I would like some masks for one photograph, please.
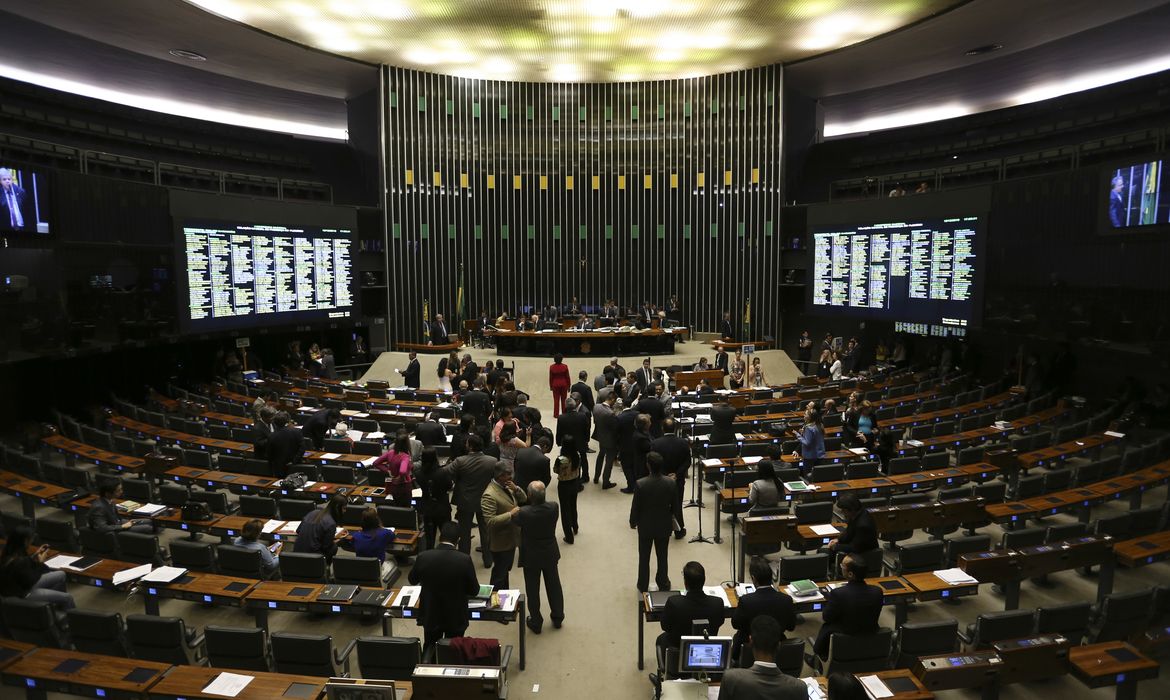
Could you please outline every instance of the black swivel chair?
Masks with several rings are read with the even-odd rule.
[[[178,567],[205,573],[218,573],[218,569],[214,546],[210,543],[187,540],[175,540],[170,545],[169,550],[172,565]]]
[[[263,672],[270,672],[271,664],[266,631],[262,628],[239,628],[208,625],[204,630],[210,665],[215,668],[221,668]]]
[[[179,665],[203,665],[206,660],[206,654],[203,636],[198,634],[196,629],[187,627],[180,618],[137,614],[126,617],[126,629],[129,642],[135,658]]]
[[[121,559],[141,564],[147,563],[161,566],[167,564],[167,555],[162,549],[157,535],[125,531],[119,531],[115,533]]]
[[[905,623],[898,629],[895,640],[894,663],[895,668],[909,668],[917,657],[944,654],[956,651],[958,644],[958,623],[955,619],[937,622]]]
[[[978,616],[975,623],[969,624],[965,632],[959,631],[959,638],[974,650],[988,648],[996,641],[1026,637],[1032,634],[1034,622],[1034,610],[1011,610],[985,613]]]
[[[356,647],[359,669],[363,678],[369,678],[395,680],[411,680],[415,666],[422,662],[422,651],[420,641],[416,638],[373,636],[363,636],[356,639]]]
[[[270,638],[274,672],[284,674],[310,675],[324,677],[349,677],[349,657],[356,645],[356,640],[351,640],[341,653],[334,650],[331,637],[327,635],[307,635],[284,633],[273,633]]]
[[[72,609],[66,612],[71,640],[75,649],[82,652],[130,657],[131,653],[122,616],[117,612]]]
[[[291,582],[328,583],[328,568],[324,555],[317,553],[298,553],[290,551],[282,552],[278,559],[279,570],[283,581]]]
[[[1075,646],[1079,644],[1088,631],[1092,605],[1088,602],[1078,602],[1061,605],[1045,606],[1037,609],[1035,615],[1035,634],[1059,634],[1067,638]]]
[[[892,556],[885,559],[883,563],[888,574],[898,576],[907,574],[938,570],[943,560],[945,546],[942,541],[931,540],[923,542],[901,545],[892,552]]]
[[[219,544],[216,548],[216,556],[221,574],[227,576],[258,579],[263,579],[267,578],[263,570],[261,552],[232,545]]]
[[[0,598],[0,618],[10,637],[15,640],[43,647],[66,648],[68,636],[61,626],[54,606],[46,601],[29,600],[13,597]]]
[[[384,574],[382,562],[373,557],[361,557],[339,556],[333,559],[333,577],[335,582],[341,584],[359,585],[364,587],[381,588],[391,585],[399,577],[400,573],[392,558],[387,559],[387,566]]]

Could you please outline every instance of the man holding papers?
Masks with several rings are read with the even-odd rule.
[[[847,583],[830,591],[827,596],[823,611],[823,624],[817,636],[814,646],[815,653],[823,660],[828,657],[830,637],[834,632],[852,635],[874,634],[878,629],[878,619],[881,611],[883,596],[881,588],[865,583],[866,564],[860,556],[849,554],[843,558],[840,565],[842,576]]]

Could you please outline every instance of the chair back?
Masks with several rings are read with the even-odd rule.
[[[66,611],[71,640],[75,649],[82,652],[130,657],[131,653],[125,631],[125,626],[121,613],[115,612],[75,609]]]
[[[1078,602],[1061,605],[1049,606],[1037,608],[1035,616],[1035,634],[1060,634],[1068,638],[1074,646],[1078,645],[1087,632],[1091,613],[1091,604],[1087,602]]]
[[[328,579],[328,570],[324,555],[317,553],[299,553],[291,552],[282,552],[278,559],[279,568],[282,580],[292,582],[326,583]]]
[[[781,557],[779,561],[779,580],[789,582],[807,579],[815,581],[823,581],[828,579],[828,570],[829,554],[824,553],[802,555],[792,555]]]
[[[1034,610],[1012,610],[980,614],[977,618],[974,629],[973,642],[976,648],[985,648],[998,641],[1026,637],[1032,634],[1034,619]]]
[[[421,644],[417,638],[405,637],[363,636],[357,638],[356,650],[358,657],[359,669],[363,678],[398,680],[411,680],[415,666],[421,663]]]
[[[172,565],[178,567],[206,573],[218,573],[214,546],[210,543],[186,540],[175,540],[170,545],[169,549]]]
[[[58,624],[53,606],[48,602],[12,597],[5,597],[0,602],[0,616],[8,633],[14,640],[45,647],[65,648],[66,636]]]
[[[296,498],[282,498],[278,503],[279,516],[281,520],[292,521],[298,521],[302,520],[315,509],[316,503],[315,501]]]
[[[238,501],[240,508],[239,514],[243,516],[267,519],[275,519],[277,516],[277,501],[271,497],[245,494],[239,496]]]
[[[273,666],[276,673],[320,676],[329,677],[336,675],[333,660],[333,653],[331,637],[327,635],[306,635],[286,633],[272,633],[271,640]]]
[[[839,481],[845,478],[845,464],[821,464],[813,467],[810,474],[810,481],[814,483],[820,483],[832,481]]]
[[[1092,643],[1111,641],[1125,640],[1132,634],[1146,627],[1153,607],[1154,596],[1152,588],[1128,593],[1116,593],[1106,596],[1102,602],[1099,620],[1089,639]]]
[[[333,559],[333,576],[336,583],[356,585],[377,588],[383,587],[380,561],[372,557],[360,557],[338,556]]]
[[[127,636],[133,653],[136,658],[178,665],[186,665],[191,663],[186,642],[187,631],[181,618],[136,614],[126,617],[126,626]]]
[[[100,556],[104,558],[118,558],[118,543],[114,532],[104,532],[91,529],[87,527],[79,530],[79,536],[83,554],[93,556]]]
[[[950,653],[955,651],[958,645],[958,622],[954,619],[945,621],[903,624],[899,630],[898,636],[896,664],[899,667],[908,667],[916,657]]]
[[[801,638],[784,639],[778,647],[774,658],[777,666],[782,673],[798,679],[803,672],[805,641]]]
[[[209,662],[212,667],[263,672],[271,671],[266,631],[262,628],[241,628],[207,625],[204,631],[208,652]]]
[[[990,535],[971,535],[953,538],[946,541],[945,547],[947,564],[952,567],[957,565],[958,558],[964,554],[988,551],[992,549]]]
[[[80,549],[77,531],[70,520],[53,520],[45,518],[38,518],[35,522],[35,530],[38,541],[59,550],[69,552],[76,552]]]
[[[935,540],[898,546],[896,573],[900,575],[905,574],[933,571],[939,568],[943,560],[945,547],[944,542]]]
[[[1018,549],[1043,544],[1047,533],[1047,528],[1029,528],[1024,530],[1005,531],[1001,540],[1001,549]]]
[[[147,563],[159,565],[165,564],[165,558],[161,550],[158,536],[122,530],[115,533],[122,559],[142,564]]]
[[[232,545],[221,544],[216,547],[216,557],[218,562],[221,575],[256,579],[263,578],[261,552]]]
[[[894,631],[888,628],[881,628],[876,633],[865,635],[850,635],[842,633],[835,633],[830,636],[829,651],[824,670],[826,676],[833,672],[841,671],[852,673],[886,670],[889,666]]]
[[[793,512],[797,519],[797,524],[823,524],[832,522],[833,512],[833,502],[829,501],[823,501],[821,502],[797,503],[793,508]]]

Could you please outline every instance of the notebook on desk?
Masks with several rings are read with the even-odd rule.
[[[325,602],[336,601],[348,601],[352,599],[358,590],[358,586],[354,585],[326,585],[318,596],[316,600]]]
[[[388,597],[392,593],[386,589],[363,589],[352,599],[352,603],[358,605],[370,605],[383,606]]]
[[[661,610],[665,605],[667,600],[674,595],[679,595],[682,591],[652,591],[648,593],[650,604],[652,610]]]

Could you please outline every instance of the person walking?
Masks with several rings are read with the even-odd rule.
[[[534,480],[527,488],[527,503],[519,509],[514,520],[520,531],[520,553],[519,566],[523,569],[529,617],[524,622],[533,633],[540,634],[543,626],[540,585],[543,580],[554,628],[561,628],[565,616],[563,591],[558,568],[560,555],[555,536],[555,532],[558,515],[558,504],[547,501],[546,485]]]
[[[650,452],[645,459],[651,473],[637,481],[634,489],[630,515],[630,528],[638,530],[638,570],[637,589],[641,592],[649,591],[649,561],[652,548],[657,556],[656,582],[660,591],[671,590],[668,568],[668,542],[676,520],[681,520],[681,513],[677,513],[676,487],[673,479],[662,475],[663,457],[655,452]]]
[[[557,490],[560,507],[564,542],[568,544],[573,544],[575,535],[579,532],[577,502],[581,479],[580,454],[576,448],[575,439],[571,436],[566,436],[561,448],[561,453],[556,462],[556,471],[558,479]]]

